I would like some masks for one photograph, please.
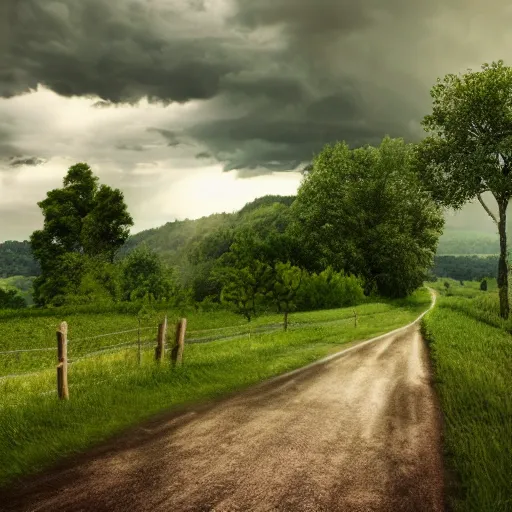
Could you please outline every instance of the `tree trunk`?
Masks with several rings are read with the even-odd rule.
[[[284,313],[284,330],[287,331],[288,325],[288,310],[286,309]]]
[[[500,316],[504,319],[508,319],[510,311],[508,292],[508,262],[507,245],[506,220],[508,200],[503,200],[498,203],[499,209],[499,218],[498,227],[500,242],[500,255],[498,269],[498,280],[500,307]]]

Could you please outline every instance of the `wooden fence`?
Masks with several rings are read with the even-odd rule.
[[[68,375],[68,359],[67,355],[68,341],[68,324],[62,321],[57,332],[57,352],[58,356],[57,373],[57,389],[58,397],[63,400],[69,399]],[[176,332],[175,343],[172,349],[170,358],[173,367],[182,365],[187,321],[184,318],[176,323]],[[158,325],[158,330],[155,351],[155,362],[160,363],[165,359],[165,354],[168,326],[167,315],[163,322]],[[141,349],[142,345],[140,337],[140,328],[138,329],[130,330],[96,336],[82,339],[82,341],[131,332],[138,331],[138,357],[139,365],[141,362]],[[108,346],[96,353],[122,346],[126,346],[129,344],[122,344],[112,347]]]

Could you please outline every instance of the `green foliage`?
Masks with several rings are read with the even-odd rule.
[[[46,199],[38,203],[44,216],[44,228],[33,233],[30,241],[34,256],[41,266],[41,274],[34,283],[35,300],[38,305],[59,305],[65,303],[65,297],[78,296],[81,292],[80,287],[90,265],[90,260],[112,262],[115,253],[128,237],[128,230],[133,222],[127,211],[122,193],[102,184],[98,189],[98,181],[87,164],[80,163],[71,167],[63,181],[63,188],[48,191]],[[90,292],[92,282],[85,285]]]
[[[402,298],[421,285],[432,263],[443,222],[441,211],[421,188],[413,168],[414,148],[400,139],[385,138],[378,148],[368,147],[352,150],[344,143],[328,146],[316,157],[313,169],[304,180],[292,208],[296,219],[296,232],[307,255],[303,263],[309,270],[322,270],[332,265],[335,269],[363,277],[367,294],[375,287],[382,295]]]
[[[250,323],[252,316],[256,315],[256,301],[258,297],[262,292],[267,281],[268,267],[264,264],[257,260],[251,260],[247,266],[243,267],[223,267],[218,269],[216,274],[223,285],[221,296],[221,302],[232,305],[236,312],[243,315]]]
[[[296,309],[297,305],[295,300],[298,292],[302,284],[302,281],[306,271],[296,266],[292,266],[290,262],[285,263],[277,262],[273,267],[272,272],[268,286],[268,292],[272,297],[279,311],[284,311],[284,330],[288,329],[288,313]]]
[[[310,274],[304,276],[302,285],[298,292],[296,300],[298,309],[303,311],[346,307],[358,304],[364,301],[363,287],[360,279],[356,278],[355,276],[345,275],[341,272],[336,272],[329,266],[327,269],[318,274],[314,273]]]
[[[7,241],[0,244],[0,278],[15,276],[37,276],[40,272],[40,267],[33,257],[30,245],[28,241],[19,242],[15,241]]]
[[[101,255],[107,258],[108,261],[113,262],[115,254],[127,240],[129,233],[129,226],[133,225],[133,221],[127,210],[123,195],[121,191],[102,184],[94,197],[94,205],[83,220],[81,235],[82,242],[85,254],[94,255],[94,256]]]
[[[172,269],[164,266],[157,254],[144,245],[131,252],[122,263],[122,291],[124,300],[133,300],[142,299],[146,297],[150,300],[163,301],[167,301],[177,292]]]
[[[488,190],[497,198],[510,197],[512,193],[512,175],[507,171],[512,163],[512,69],[503,65],[503,61],[483,65],[481,71],[464,73],[460,75],[448,74],[432,88],[433,107],[432,113],[424,118],[423,126],[430,135],[418,147],[420,173],[437,200],[450,207],[458,208]]]
[[[0,309],[21,309],[27,307],[26,301],[24,299],[16,290],[5,290],[0,287]]]
[[[27,305],[29,306],[33,305],[32,295],[33,293],[33,287],[34,277],[18,276],[13,276],[6,278],[0,278],[0,288],[6,290],[13,290],[18,293],[18,295],[22,297]]]

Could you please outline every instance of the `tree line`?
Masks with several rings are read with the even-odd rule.
[[[351,149],[344,143],[326,146],[316,158],[311,172],[305,176],[296,198],[261,198],[240,211],[229,225],[224,224],[189,244],[184,266],[167,264],[154,250],[142,245],[119,257],[133,223],[121,191],[102,185],[87,164],[79,163],[69,169],[61,188],[49,191],[46,198],[39,203],[44,219],[43,228],[31,234],[30,245],[41,270],[34,283],[34,301],[38,307],[57,307],[66,305],[147,300],[210,307],[221,304],[228,305],[250,320],[257,311],[271,308],[284,313],[285,323],[291,310],[336,307],[357,303],[365,296],[404,297],[421,285],[431,264],[443,223],[442,212],[422,187],[414,170],[414,147],[400,139],[386,137],[379,146]]]
[[[293,308],[312,307],[324,284],[338,290],[337,304],[350,289],[354,302],[362,291],[366,296],[405,297],[422,284],[432,266],[443,224],[442,207],[457,208],[476,198],[496,225],[499,235],[498,281],[501,317],[509,317],[506,211],[512,194],[512,70],[499,61],[482,67],[481,71],[447,76],[432,88],[433,110],[422,122],[428,135],[420,144],[408,144],[402,139],[384,138],[379,145],[352,149],[344,142],[326,145],[309,166],[295,199],[279,202],[264,199],[241,211],[231,224],[218,226],[192,243],[174,266],[168,262],[177,256],[169,253],[167,263],[147,247],[138,247],[121,259],[132,223],[121,191],[100,184],[86,163],[71,166],[61,188],[50,191],[40,204],[45,226],[31,235],[31,248],[41,270],[34,284],[34,300],[40,307],[91,301],[167,300],[188,303],[230,304],[249,319],[258,308],[271,306],[286,313]],[[496,201],[497,212],[482,197],[489,191]]]

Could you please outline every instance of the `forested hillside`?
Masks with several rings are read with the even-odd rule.
[[[164,263],[179,268],[182,280],[189,281],[196,272],[198,277],[207,270],[206,265],[198,263],[198,254],[205,241],[214,251],[215,239],[220,232],[228,233],[240,226],[246,225],[250,227],[254,217],[254,212],[276,203],[289,207],[296,196],[285,196],[267,195],[248,203],[237,213],[219,213],[193,220],[175,220],[157,228],[146,230],[131,236],[117,254],[117,260],[123,259],[138,246],[145,244],[160,255]],[[440,238],[433,273],[436,277],[449,277],[459,280],[479,280],[485,277],[496,277],[497,258],[481,258],[473,255],[496,255],[498,251],[498,239],[496,234],[492,232],[488,233],[450,227],[451,221],[448,217],[448,226]],[[0,244],[0,277],[29,276],[37,276],[40,271],[39,266],[33,258],[29,242],[8,241]],[[18,288],[24,297],[30,303],[29,294],[25,286],[17,287],[13,281],[10,285]],[[287,209],[275,210],[278,216]],[[218,245],[217,250],[222,252],[222,248]]]
[[[33,257],[31,252],[30,243],[27,241],[20,242],[16,241],[7,241],[0,244],[0,278],[4,278],[14,276],[35,276],[39,274],[40,270],[39,266]]]
[[[432,273],[438,277],[448,277],[460,281],[480,281],[484,278],[496,278],[497,274],[498,260],[498,256],[456,256],[443,255],[435,257]]]
[[[277,203],[290,206],[296,196],[288,196],[266,195],[248,203],[237,213],[219,213],[193,220],[174,221],[157,228],[146,230],[131,236],[118,253],[118,258],[122,259],[137,246],[144,243],[151,249],[159,253],[162,258],[168,265],[187,265],[187,255],[193,253],[200,243],[217,230],[229,230],[243,224],[245,219],[254,211],[262,207],[266,207]]]

